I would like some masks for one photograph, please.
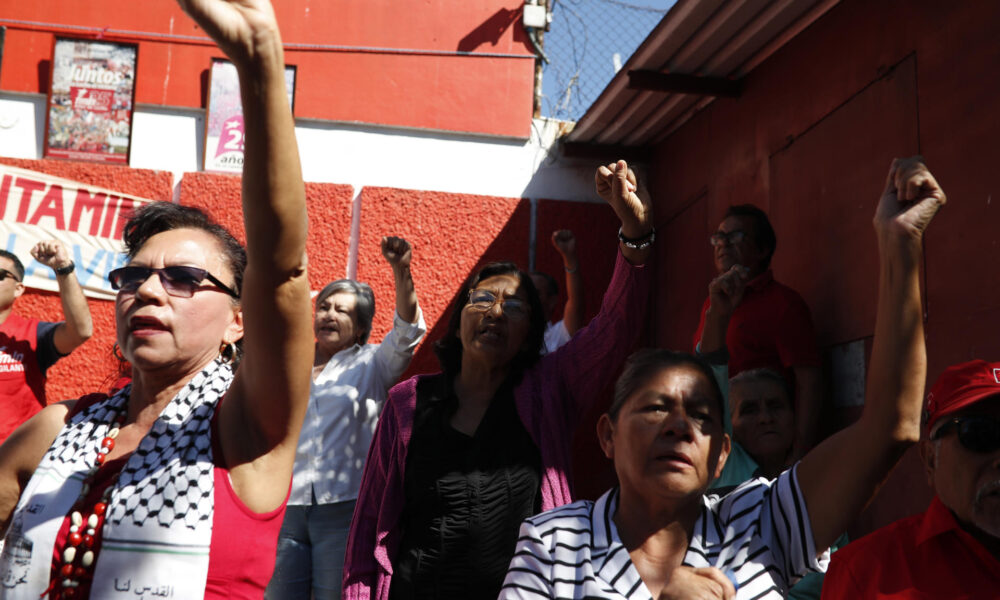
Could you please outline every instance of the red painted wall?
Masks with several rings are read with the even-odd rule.
[[[345,277],[350,238],[352,187],[348,185],[315,183],[306,183],[306,189],[309,230],[307,245],[309,279],[312,289],[319,290],[326,282]],[[241,178],[234,175],[203,173],[186,173],[181,181],[180,202],[185,205],[194,206],[206,211],[212,218],[231,231],[241,243],[245,243],[241,199]]]
[[[532,113],[534,65],[532,58],[402,54],[384,50],[368,52],[288,49],[285,62],[298,66],[295,114],[300,117],[468,132],[528,138]],[[165,42],[147,34],[205,35],[173,2],[144,3],[141,10],[122,10],[122,4],[114,0],[75,1],[55,0],[43,2],[6,2],[0,19],[8,20],[1,75],[0,90],[47,93],[54,26],[30,25],[14,21],[94,27],[133,32],[108,34],[108,38],[139,43],[136,102],[169,106],[204,107],[210,58],[223,56],[210,42]],[[421,0],[353,0],[330,2],[291,1],[274,3],[285,43],[507,54],[532,56],[521,22],[521,0],[487,0],[428,2]],[[60,35],[86,38],[94,35],[61,30]]]
[[[1000,128],[995,99],[1000,93],[1000,79],[988,76],[1000,67],[1000,46],[996,42],[1000,13],[999,4],[845,0],[749,75],[739,100],[717,100],[655,149],[651,188],[657,201],[659,270],[658,307],[654,316],[658,344],[687,349],[713,271],[707,239],[729,204],[750,202],[769,210],[780,240],[773,265],[777,278],[800,290],[812,309],[822,347],[872,336],[878,264],[870,221],[892,156],[922,153],[948,194],[949,202],[935,221],[926,239],[925,279],[930,377],[935,378],[947,365],[977,357],[1000,358],[1000,340],[991,326],[1000,316],[1000,291],[984,282],[983,276],[994,271],[1000,216],[992,202],[995,166],[1000,160]],[[885,492],[862,523],[864,529],[925,508],[929,493],[912,452],[892,475]]]

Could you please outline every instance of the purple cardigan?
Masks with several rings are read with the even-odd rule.
[[[525,428],[539,448],[542,468],[541,497],[542,511],[573,502],[568,477],[571,466],[571,444],[576,422],[617,374],[638,336],[645,314],[652,272],[649,266],[633,266],[619,253],[611,281],[605,294],[599,314],[560,349],[544,357],[525,373],[514,394],[517,411]],[[365,467],[348,541],[343,577],[343,600],[388,600],[393,570],[392,562],[400,541],[398,522],[404,506],[404,471],[415,411],[417,382],[423,376],[416,376],[392,388],[376,429]]]

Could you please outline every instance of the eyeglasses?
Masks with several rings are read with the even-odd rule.
[[[9,277],[18,282],[21,280],[11,272],[4,269],[0,268],[0,281],[2,281]]]
[[[718,231],[709,237],[710,246],[717,247],[726,244],[737,244],[744,240],[746,236],[745,232],[741,230],[735,230],[728,232]]]
[[[141,266],[126,266],[111,271],[108,275],[112,288],[121,292],[133,295],[141,285],[154,273],[158,275],[162,286],[169,295],[176,297],[189,298],[201,287],[202,283],[206,279],[234,298],[240,299],[238,293],[205,270],[200,268],[188,266],[169,266],[161,268],[153,268]]]
[[[528,315],[529,309],[528,303],[522,299],[513,297],[501,299],[491,292],[486,290],[471,290],[469,296],[468,307],[472,310],[479,312],[484,312],[489,310],[499,301],[503,312],[507,317],[514,319],[524,318]]]
[[[937,440],[949,433],[952,429],[956,429],[959,442],[968,450],[979,453],[988,453],[1000,449],[1000,421],[991,417],[976,415],[975,416],[957,417],[948,420],[938,428],[930,439]]]

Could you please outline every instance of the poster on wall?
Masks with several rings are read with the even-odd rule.
[[[138,46],[134,44],[65,38],[56,38],[54,42],[46,125],[44,156],[48,158],[63,158],[94,161],[116,164],[128,164],[129,156],[135,89],[135,78]]]
[[[0,164],[0,247],[17,255],[25,267],[24,284],[30,288],[52,291],[59,291],[53,271],[32,258],[29,251],[36,243],[55,238],[65,243],[76,266],[75,273],[86,295],[92,298],[112,300],[116,297],[106,277],[110,271],[124,264],[122,233],[125,223],[134,210],[149,200],[78,182],[41,173]]]
[[[204,158],[204,170],[209,171],[242,173],[244,140],[245,133],[237,71],[232,62],[220,59],[213,59],[210,71],[210,76]],[[285,80],[289,104],[294,113],[294,102],[296,66],[285,66]]]

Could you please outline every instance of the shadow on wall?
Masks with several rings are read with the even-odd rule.
[[[457,45],[457,51],[470,52],[485,44],[496,46],[506,30],[514,23],[518,21],[522,12],[520,8],[514,10],[505,8],[501,8],[489,18],[462,38]],[[514,32],[514,39],[522,42],[526,39],[522,28],[516,28]]]

